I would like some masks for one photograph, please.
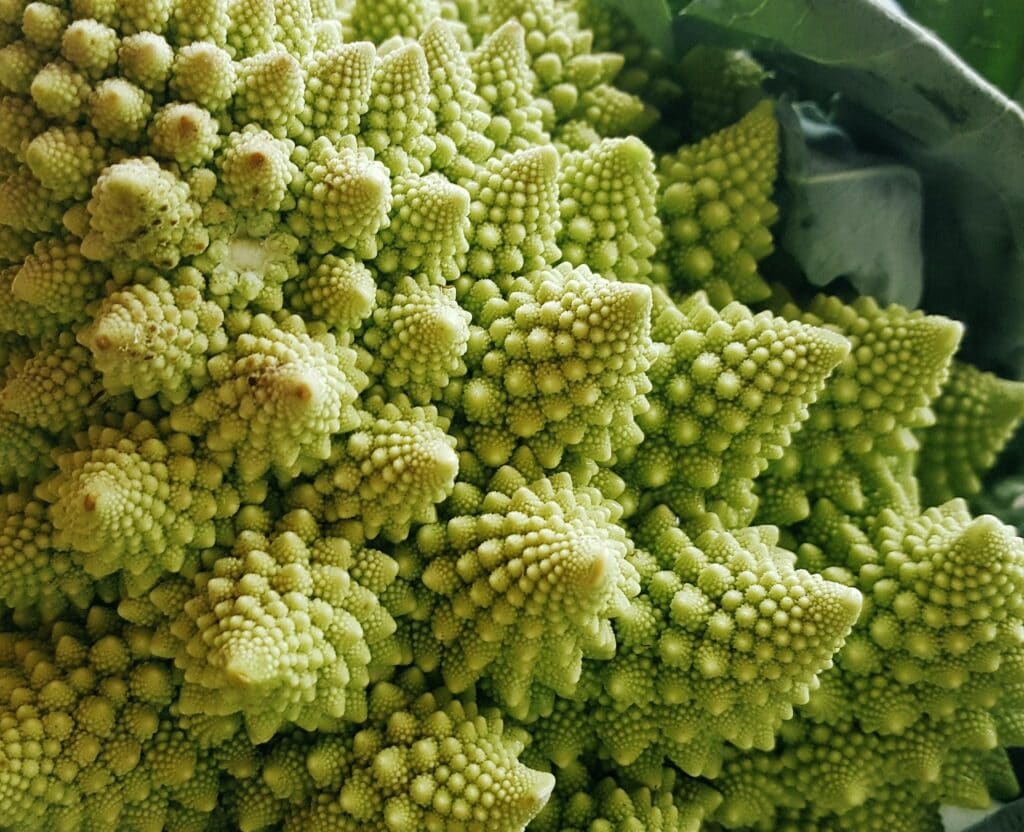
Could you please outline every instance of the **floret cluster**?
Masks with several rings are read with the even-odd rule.
[[[702,830],[939,830],[939,802],[979,805],[1017,790],[1003,747],[1024,743],[1024,541],[992,516],[972,516],[965,503],[1024,414],[1024,387],[953,360],[963,331],[955,321],[862,298],[790,298],[758,266],[772,252],[779,129],[750,56],[700,47],[677,67],[640,43],[624,19],[589,0],[4,0],[0,13],[0,828],[13,832],[259,832],[696,832]]]

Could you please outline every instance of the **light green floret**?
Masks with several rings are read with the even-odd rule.
[[[530,67],[523,26],[517,20],[509,20],[493,32],[467,57],[477,94],[486,102],[493,115],[486,129],[486,136],[500,148],[511,151],[523,150],[529,147],[548,144],[548,137],[543,125],[543,111],[538,105],[534,93],[536,79]]]
[[[678,775],[674,769],[666,769],[656,787],[639,786],[624,779],[621,783],[614,775],[602,777],[577,762],[557,771],[555,790],[548,804],[527,828],[529,832],[700,832],[703,823],[721,801],[720,795],[710,786]]]
[[[140,399],[160,394],[169,404],[179,404],[208,381],[206,362],[209,357],[226,349],[228,342],[222,326],[224,315],[218,304],[203,299],[204,282],[194,269],[181,269],[173,286],[161,277],[153,277],[144,283],[137,283],[109,295],[103,301],[90,324],[77,334],[78,341],[92,353],[93,367],[103,375],[103,387],[111,393],[117,394],[130,391]]]
[[[89,231],[81,243],[82,254],[92,260],[109,261],[121,258],[149,263],[159,268],[173,268],[183,256],[200,253],[208,243],[207,233],[199,224],[199,207],[191,198],[189,185],[173,173],[162,169],[151,157],[131,158],[108,167],[101,173],[92,190],[92,197],[87,206],[89,217]]]
[[[436,133],[434,138],[436,146],[432,160],[433,166],[442,170],[455,182],[472,176],[475,165],[483,163],[494,152],[494,143],[485,136],[489,120],[489,108],[477,93],[467,57],[460,46],[450,23],[439,19],[431,22],[420,39],[430,73],[431,91],[431,106],[435,119]]]
[[[642,591],[627,612],[612,622],[619,648],[611,661],[587,663],[582,706],[597,733],[597,748],[621,766],[637,766],[637,774],[668,759],[692,776],[716,776],[727,743],[743,748],[771,749],[779,726],[818,684],[816,676],[828,667],[861,611],[861,595],[856,590],[794,567],[795,555],[777,546],[778,531],[770,527],[752,527],[731,532],[709,529],[691,543],[670,511],[661,506],[642,520],[636,541],[651,553],[638,559]],[[588,747],[559,741],[557,730],[547,742],[557,755],[574,756]]]
[[[47,52],[26,40],[17,40],[0,48],[0,84],[10,92],[21,95],[27,94],[34,77],[46,62]]]
[[[356,147],[351,139],[336,147],[327,138],[321,137],[311,146],[303,174],[293,187],[297,194],[297,210],[288,216],[289,226],[298,237],[309,237],[309,242],[318,253],[325,254],[337,245],[346,248],[362,259],[373,258],[377,252],[377,232],[387,224],[391,203],[391,181],[387,168],[373,157],[369,149]]]
[[[470,339],[470,314],[456,303],[454,288],[436,285],[426,276],[408,277],[400,279],[391,290],[378,289],[376,308],[360,340],[373,357],[371,374],[393,394],[404,394],[418,404],[441,398],[452,380],[466,374],[464,358]]]
[[[29,91],[33,101],[40,111],[53,118],[73,122],[80,116],[91,89],[86,77],[69,63],[62,61],[54,61],[45,66],[33,77]]]
[[[43,431],[28,426],[15,414],[7,410],[0,410],[0,433],[3,437],[0,447],[0,486],[16,488],[24,484],[37,482],[51,471],[54,465],[50,456],[54,446],[54,440]]]
[[[423,174],[426,170],[435,147],[431,136],[434,126],[432,113],[429,107],[430,75],[422,47],[415,41],[378,56],[372,80],[369,108],[361,120],[358,138],[361,145],[372,149],[376,157],[394,174],[410,173]]]
[[[229,22],[226,49],[237,62],[257,54],[270,51],[274,45],[275,9],[274,0],[231,0],[229,10]]]
[[[376,50],[370,42],[346,43],[329,50],[315,52],[306,63],[306,112],[303,117],[305,128],[302,137],[305,144],[310,144],[317,136],[325,136],[336,144],[345,136],[358,134],[360,120],[370,106],[370,93],[376,59]]]
[[[12,610],[33,611],[45,621],[56,620],[70,606],[82,610],[87,608],[93,597],[94,583],[72,560],[70,551],[55,544],[53,527],[48,518],[46,504],[23,495],[11,493],[0,496],[0,602]]]
[[[823,564],[836,563],[844,577],[863,592],[869,604],[846,648],[835,657],[839,673],[823,691],[829,695],[813,700],[807,710],[817,719],[833,719],[838,712],[853,716],[867,731],[900,734],[927,715],[936,720],[951,720],[962,739],[984,732],[986,747],[997,745],[995,718],[988,714],[1008,680],[1020,678],[1013,668],[1024,651],[1024,544],[1011,529],[987,514],[973,519],[962,500],[954,500],[914,518],[904,518],[887,509],[879,515],[868,546],[847,543],[846,550],[832,541]]]
[[[134,592],[146,591],[163,573],[194,567],[199,551],[215,543],[214,519],[231,516],[238,507],[238,494],[225,481],[223,468],[198,452],[191,439],[129,413],[118,428],[95,425],[75,437],[77,450],[62,451],[56,459],[60,472],[38,487],[38,495],[51,504],[51,520],[57,529],[56,544],[73,549],[75,558],[92,577],[100,578],[120,571]]]
[[[302,69],[296,58],[284,51],[274,50],[243,59],[238,65],[237,83],[232,101],[232,113],[234,124],[241,125],[255,123],[278,138],[300,135],[302,131],[301,117],[305,107],[305,89]]]
[[[471,193],[469,248],[466,268],[473,277],[500,280],[508,275],[515,275],[544,268],[558,259],[559,251],[556,241],[559,228],[558,185],[559,157],[554,147],[541,146],[515,153],[491,157],[484,166],[478,168],[472,179],[459,182]]]
[[[938,395],[963,332],[962,324],[939,316],[929,316],[894,305],[882,309],[873,299],[861,297],[848,306],[835,297],[817,296],[803,312],[791,303],[777,309],[783,318],[829,329],[848,339],[852,347],[829,380],[793,442],[758,483],[763,495],[760,518],[784,526],[805,518],[811,501],[825,497],[850,513],[873,515],[897,498],[889,479],[908,492],[912,503],[916,486],[904,463],[919,446],[913,432],[935,422],[929,403]]]
[[[25,148],[32,139],[46,129],[46,120],[30,100],[14,96],[2,96],[0,100],[0,147],[20,160],[23,160]]]
[[[101,138],[114,141],[131,142],[138,140],[148,124],[151,112],[151,102],[147,92],[124,78],[110,78],[99,82],[90,94],[87,107],[90,124]]]
[[[65,59],[92,78],[101,78],[114,66],[118,58],[119,38],[115,30],[95,20],[81,19],[72,22],[63,32],[61,44],[61,53]]]
[[[224,199],[231,208],[237,211],[279,211],[295,204],[288,188],[299,173],[297,166],[290,159],[295,146],[291,141],[277,138],[254,125],[248,125],[241,131],[230,134],[218,159],[219,174],[218,186]]]
[[[49,191],[27,170],[21,170],[6,177],[0,184],[0,224],[17,232],[28,232],[32,234],[45,234],[53,232],[60,227],[67,204],[55,201]]]
[[[267,829],[279,823],[284,832],[402,832],[524,829],[548,799],[555,783],[552,775],[527,768],[518,760],[527,739],[519,732],[507,729],[496,712],[478,709],[472,699],[455,700],[445,691],[428,692],[423,678],[408,670],[393,683],[381,682],[372,688],[369,699],[369,721],[360,729],[333,736],[293,736],[279,740],[264,761],[261,773],[241,788],[239,822],[241,830]]]
[[[358,366],[355,350],[338,343],[332,334],[308,335],[297,316],[284,320],[282,328],[266,315],[255,316],[248,331],[237,336],[227,351],[207,361],[212,386],[171,412],[171,422],[174,428],[202,438],[205,447],[215,454],[232,453],[238,474],[243,481],[257,480],[270,470],[286,480],[329,459],[333,435],[355,429],[360,422],[353,404],[368,380]]]
[[[120,13],[120,27],[123,33],[129,34],[141,32],[164,33],[167,29],[174,6],[174,0],[119,0],[117,8]]]
[[[175,0],[173,19],[171,25],[175,46],[182,47],[194,41],[209,41],[218,46],[225,45],[229,23],[228,0]]]
[[[770,102],[764,102],[737,123],[697,143],[662,158],[659,168],[661,183],[660,210],[666,233],[666,255],[673,279],[683,290],[706,289],[715,304],[721,306],[733,299],[745,302],[765,300],[770,289],[758,273],[757,263],[774,250],[770,227],[779,213],[771,198],[777,171],[778,129]]]
[[[218,747],[231,737],[231,726],[221,727],[220,736],[204,744],[188,736],[167,713],[180,676],[165,663],[154,660],[140,640],[122,632],[114,612],[94,606],[84,617],[84,625],[57,623],[37,636],[11,632],[0,634],[0,796],[5,823],[24,832],[58,829],[100,832],[114,828],[128,832],[144,832],[153,828],[205,830],[219,797],[223,769],[231,758]]]
[[[80,429],[99,415],[95,406],[103,391],[98,368],[93,367],[88,351],[75,343],[74,334],[64,331],[52,342],[44,344],[21,367],[12,367],[6,382],[0,389],[0,408],[14,413],[28,427],[39,428],[58,434],[67,429]]]
[[[10,335],[15,334],[33,338],[58,336],[62,328],[61,322],[53,315],[32,304],[19,299],[13,292],[13,282],[21,267],[17,264],[0,268],[0,331]]]
[[[605,276],[626,280],[646,277],[652,270],[651,260],[663,236],[656,203],[658,184],[655,176],[653,154],[641,140],[632,137],[625,139],[606,139],[588,149],[563,154],[559,176],[561,231],[558,240],[564,258],[575,265],[586,264]]]
[[[403,38],[414,39],[419,38],[431,22],[440,17],[440,8],[435,0],[353,0],[349,13],[348,25],[352,32],[353,37],[348,39],[381,43],[396,35]]]
[[[650,409],[637,419],[646,439],[620,470],[647,502],[663,500],[690,522],[705,512],[716,512],[729,529],[748,525],[757,506],[752,483],[789,444],[791,432],[799,428],[830,374],[849,352],[849,343],[835,332],[763,313],[755,315],[739,303],[731,303],[718,313],[701,291],[659,315],[654,324],[656,337],[665,338],[648,373],[653,389]]]
[[[453,282],[461,275],[460,264],[469,248],[467,237],[470,227],[470,198],[468,192],[436,172],[425,176],[407,175],[396,177],[392,186],[392,205],[389,225],[380,232],[380,252],[374,264],[383,274],[420,272],[436,283]]]
[[[227,52],[211,43],[198,41],[176,52],[170,86],[173,93],[181,100],[194,102],[213,113],[221,112],[228,104],[233,94],[236,81],[236,68]]]
[[[573,458],[612,463],[618,453],[638,444],[644,438],[634,419],[646,410],[650,383],[646,374],[654,353],[650,335],[651,291],[646,285],[610,282],[581,266],[574,269],[564,264],[515,280],[504,295],[489,281],[478,281],[466,301],[480,329],[473,334],[467,359],[470,375],[462,387],[461,403],[473,449],[488,466],[504,464],[517,441],[532,450],[543,467],[557,467],[567,451]]]
[[[174,51],[164,38],[152,32],[143,31],[137,34],[124,38],[119,51],[119,67],[127,79],[151,93],[162,93],[166,82],[169,78],[174,58]]]
[[[92,304],[101,293],[109,275],[102,267],[88,261],[83,255],[77,241],[58,238],[51,238],[36,243],[31,254],[27,256],[15,275],[11,287],[14,297],[63,325],[87,318]]]
[[[156,158],[177,163],[181,172],[210,161],[220,143],[217,122],[207,110],[192,103],[173,103],[164,106],[155,113],[149,127],[150,151]]]
[[[451,494],[459,467],[454,438],[447,434],[448,420],[439,416],[434,407],[414,407],[403,396],[387,402],[376,396],[367,400],[357,429],[336,443],[331,457],[313,484],[320,499],[318,514],[331,522],[346,520],[358,525],[361,534],[370,540],[381,536],[390,541],[406,539],[413,524],[432,523],[437,521],[436,506]]]
[[[274,41],[286,51],[302,60],[312,51],[315,40],[313,12],[310,0],[275,0],[274,5],[275,24]]]
[[[31,2],[25,6],[21,22],[22,32],[27,39],[41,48],[49,50],[55,50],[60,46],[62,35],[69,21],[68,14],[59,7],[43,2]]]
[[[60,127],[50,129],[34,138],[27,146],[25,152],[25,161],[34,176],[50,191],[52,200],[83,199],[89,194],[96,175],[104,165],[106,153],[92,130]]]
[[[205,559],[209,566],[191,579],[173,578],[156,585],[147,602],[123,601],[119,613],[146,625],[154,607],[159,617],[150,634],[153,650],[172,659],[185,675],[177,705],[183,714],[222,716],[240,713],[252,743],[265,743],[289,722],[310,731],[336,728],[339,720],[361,721],[366,719],[365,690],[373,674],[396,661],[397,649],[392,637],[396,623],[377,598],[398,576],[398,564],[381,552],[354,546],[347,539],[323,533],[310,513],[301,509],[282,516],[271,535],[243,529],[239,531],[230,550],[213,552]],[[374,576],[367,586],[355,577],[358,572]]]
[[[917,433],[922,445],[916,463],[916,473],[921,485],[922,499],[926,505],[939,504],[956,496],[969,497],[982,491],[982,476],[990,469],[1024,417],[1024,383],[999,378],[967,364],[954,361],[947,381],[932,405],[937,423]]]
[[[522,717],[551,700],[552,694],[571,695],[579,680],[584,654],[608,656],[616,649],[609,620],[625,611],[629,597],[637,593],[636,572],[627,560],[632,545],[616,521],[621,510],[592,487],[576,487],[567,472],[530,482],[515,469],[507,466],[496,472],[474,514],[454,517],[445,523],[420,527],[414,546],[426,564],[421,581],[433,595],[426,600],[430,607],[415,611],[414,618],[429,619],[433,634],[441,646],[441,668],[449,690],[463,691],[483,676],[491,693],[509,712]]]
[[[373,273],[361,262],[350,255],[340,256],[329,254],[322,257],[312,257],[301,266],[299,275],[286,285],[289,306],[315,319],[340,332],[355,330],[376,308],[377,287]]]

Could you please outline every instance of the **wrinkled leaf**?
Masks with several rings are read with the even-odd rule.
[[[862,294],[869,294],[884,302],[914,307],[920,300],[923,281],[921,239],[922,197],[920,177],[912,167],[858,151],[849,136],[829,121],[814,104],[781,102],[777,109],[783,136],[785,163],[783,174],[787,196],[781,239],[782,246],[793,255],[812,284],[822,287],[843,276]]]
[[[903,8],[920,23],[932,29],[966,61],[990,81],[1008,94],[1013,94],[1024,74],[1024,4],[1019,0],[903,0]]]

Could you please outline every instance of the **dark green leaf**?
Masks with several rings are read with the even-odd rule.
[[[601,0],[605,5],[618,10],[627,16],[636,27],[638,32],[665,55],[671,54],[673,47],[673,26],[672,13],[666,0]]]
[[[872,295],[883,302],[914,306],[919,302],[923,283],[921,240],[922,197],[920,177],[912,167],[857,151],[848,135],[829,122],[815,105],[782,103],[778,107],[786,160],[783,173],[787,199],[781,238],[782,247],[793,255],[812,284],[824,287],[839,277],[846,277],[859,293]]]

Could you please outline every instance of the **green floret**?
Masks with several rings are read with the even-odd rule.
[[[240,125],[255,123],[278,138],[284,138],[301,133],[302,128],[300,118],[305,106],[305,87],[302,69],[296,58],[284,51],[277,50],[270,52],[260,53],[243,59],[238,66],[237,82],[232,103],[233,123]]]
[[[478,708],[471,699],[452,699],[447,691],[428,692],[419,674],[406,672],[394,683],[379,683],[370,691],[369,719],[364,728],[332,736],[298,735],[282,738],[263,760],[259,775],[243,784],[238,821],[242,830],[261,830],[280,823],[284,832],[362,832],[367,829],[396,832],[475,830],[480,829],[522,830],[539,811],[555,786],[552,775],[527,768],[517,759],[525,744],[523,736],[506,728],[495,712]]]
[[[200,550],[215,542],[214,519],[230,516],[238,507],[238,496],[216,461],[199,454],[191,439],[129,412],[118,428],[95,425],[75,437],[78,449],[59,452],[56,461],[61,471],[39,486],[39,496],[51,504],[50,516],[57,531],[56,544],[73,549],[85,571],[97,578],[120,572],[134,592],[145,591],[165,572],[177,572],[195,565]]]
[[[345,526],[370,539],[381,537],[394,542],[404,540],[414,525],[437,522],[435,507],[452,493],[459,464],[454,438],[447,434],[448,420],[440,416],[434,407],[414,407],[403,396],[386,402],[377,395],[365,400],[366,411],[360,413],[360,426],[342,441],[336,442],[331,458],[313,483],[318,499],[319,514],[331,522],[350,521]]]
[[[951,365],[949,377],[932,406],[936,417],[935,424],[917,433],[922,445],[916,463],[916,473],[921,483],[922,499],[926,505],[939,504],[957,496],[970,497],[982,490],[982,476],[990,469],[1024,417],[1024,384],[999,378],[956,360]]]
[[[174,59],[174,51],[164,38],[152,32],[142,31],[123,40],[119,52],[119,66],[126,78],[151,93],[161,93],[169,77]]]
[[[370,106],[362,119],[358,138],[361,145],[372,149],[377,158],[394,174],[409,173],[421,174],[426,172],[435,146],[430,134],[433,130],[433,115],[429,107],[430,74],[422,47],[417,43],[413,42],[383,53],[379,52],[371,84]]]
[[[25,6],[21,22],[22,32],[26,39],[43,49],[54,50],[59,47],[62,35],[69,21],[67,13],[59,7],[43,2],[31,2]]]
[[[477,93],[467,57],[461,49],[451,25],[441,20],[433,20],[420,39],[430,73],[431,85],[431,108],[434,114],[436,131],[434,153],[431,163],[455,181],[471,176],[474,165],[483,163],[494,150],[494,143],[484,135],[490,122],[489,107]]]
[[[221,788],[223,752],[230,752],[231,726],[218,741],[201,742],[190,736],[168,712],[180,674],[163,662],[155,661],[142,642],[122,632],[112,611],[94,606],[81,625],[59,622],[35,637],[27,633],[5,632],[0,637],[0,794],[5,824],[26,832],[48,829],[75,829],[92,832],[113,828],[136,832],[154,828],[205,829]]]
[[[468,179],[459,182],[471,196],[469,242],[470,248],[465,269],[471,277],[500,279],[507,275],[516,275],[544,268],[557,260],[559,253],[556,241],[559,225],[558,184],[559,155],[551,146],[539,146],[503,156],[493,156]]]
[[[358,133],[360,120],[370,107],[370,96],[377,51],[368,42],[342,44],[329,50],[315,52],[306,65],[306,113],[303,118],[306,128],[303,137],[310,144],[317,136],[325,136],[337,145],[345,136]]]
[[[175,0],[172,27],[175,46],[184,46],[195,41],[209,41],[221,47],[225,44],[229,22],[228,7],[228,0]]]
[[[212,358],[206,365],[213,385],[172,411],[171,422],[175,429],[200,437],[205,447],[215,454],[230,453],[242,481],[254,481],[270,471],[286,479],[329,458],[333,435],[353,430],[360,422],[353,404],[368,380],[356,365],[357,353],[328,334],[307,334],[299,318],[287,319],[283,329],[265,314],[254,317],[249,330],[238,335],[225,352]]]
[[[299,174],[298,167],[290,160],[295,146],[291,141],[276,138],[264,130],[248,125],[243,131],[230,133],[218,160],[218,185],[226,203],[238,211],[277,211],[294,204],[288,188]]]
[[[778,158],[778,128],[770,103],[761,104],[734,125],[660,160],[661,191],[660,210],[666,233],[666,257],[673,280],[685,290],[706,289],[717,306],[734,299],[744,302],[765,300],[770,292],[757,270],[757,262],[772,252],[773,244],[769,227],[777,217],[777,208],[771,201]]]
[[[297,180],[297,210],[289,216],[289,225],[297,236],[310,238],[310,243],[316,252],[325,254],[336,246],[342,246],[361,258],[371,258],[377,255],[377,232],[387,224],[392,199],[391,182],[387,167],[375,160],[371,150],[356,147],[352,140],[336,146],[322,136],[313,143],[301,178]]]
[[[661,506],[642,520],[636,539],[651,554],[639,553],[636,561],[641,575],[641,593],[613,623],[619,650],[608,662],[588,662],[576,701],[556,706],[554,719],[538,723],[539,750],[559,765],[596,750],[645,779],[667,759],[692,776],[717,776],[728,743],[743,748],[771,749],[778,726],[806,699],[852,627],[862,606],[858,591],[795,567],[795,555],[777,547],[778,531],[768,526],[727,532],[710,529],[691,542],[668,509]],[[586,713],[582,730],[571,723]]]
[[[453,379],[464,376],[467,370],[464,360],[470,338],[470,314],[456,303],[454,288],[435,285],[422,277],[405,277],[398,281],[392,290],[378,289],[375,309],[360,340],[374,358],[370,373],[392,393],[406,395],[417,403],[440,399]]]
[[[82,320],[95,298],[100,295],[107,279],[104,269],[84,258],[77,241],[53,238],[36,243],[31,254],[26,257],[11,283],[11,290],[15,298],[33,307],[62,324]]]
[[[653,353],[649,327],[651,292],[645,285],[609,282],[583,266],[572,269],[567,264],[515,280],[503,296],[490,281],[478,282],[466,304],[479,311],[473,322],[481,328],[470,338],[469,377],[462,387],[462,408],[475,452],[490,466],[507,462],[516,441],[530,448],[544,467],[557,468],[567,451],[574,458],[611,462],[616,454],[641,442],[642,436],[634,418],[645,411],[650,384],[646,375]]]
[[[849,349],[848,342],[834,332],[763,313],[755,315],[735,301],[717,313],[703,292],[695,294],[678,307],[668,307],[654,321],[654,333],[660,350],[648,373],[653,387],[650,410],[637,418],[645,439],[621,470],[647,503],[664,500],[690,522],[711,510],[730,527],[741,527],[751,521],[756,504],[752,483],[789,444],[791,432],[800,426],[833,369],[843,360]]]
[[[632,280],[648,276],[652,268],[651,260],[663,236],[656,206],[657,183],[652,152],[638,139],[633,137],[625,139],[606,139],[587,149],[564,154],[561,161],[559,190],[561,228],[558,243],[566,260],[576,265],[587,264],[600,273],[623,280]]]
[[[352,40],[370,41],[376,43],[381,43],[396,35],[408,39],[415,39],[421,36],[431,22],[439,17],[440,11],[437,0],[357,0],[353,0],[350,7],[348,25],[352,31]]]
[[[291,307],[325,323],[329,327],[342,332],[357,329],[362,321],[369,317],[376,307],[377,288],[373,273],[359,261],[350,255],[340,256],[329,254],[322,257],[311,257],[303,265],[298,276],[287,283],[288,301]]]
[[[273,535],[241,529],[230,549],[207,554],[208,567],[190,579],[171,579],[158,584],[148,595],[149,603],[122,601],[121,614],[144,625],[158,615],[151,634],[153,650],[172,659],[185,674],[177,705],[182,713],[215,716],[242,715],[249,738],[254,743],[266,743],[288,722],[309,730],[336,728],[339,720],[361,721],[366,718],[365,688],[376,668],[394,663],[398,653],[392,638],[396,623],[377,598],[398,575],[397,564],[381,552],[356,546],[344,538],[322,533],[312,515],[302,509],[282,516]],[[375,577],[367,587],[356,576],[361,572]]]
[[[679,64],[679,81],[688,99],[689,109],[690,131],[697,137],[705,136],[722,129],[742,118],[764,95],[762,84],[770,75],[748,52],[703,46],[699,46],[690,50]]]
[[[22,366],[12,373],[0,390],[0,408],[15,414],[29,428],[41,428],[57,435],[67,429],[79,430],[99,416],[96,405],[103,392],[99,369],[91,365],[89,353],[76,343],[71,332],[62,332],[55,340],[40,347]]]
[[[0,97],[0,147],[22,160],[25,148],[32,138],[45,130],[46,122],[42,114],[34,107],[32,102],[13,96]]]
[[[219,112],[227,106],[234,92],[236,80],[236,68],[227,52],[211,43],[198,41],[176,52],[170,86],[173,93],[182,101],[193,102],[212,112]]]
[[[94,580],[73,562],[70,550],[55,543],[55,531],[48,517],[46,504],[17,493],[0,495],[0,601],[9,609],[25,612],[33,611],[45,621],[54,621],[71,606],[77,609],[86,609],[94,598]]]
[[[33,77],[29,91],[33,101],[40,111],[48,116],[64,121],[73,122],[81,115],[91,89],[87,77],[66,61],[56,61],[46,65]]]
[[[631,546],[622,529],[615,524],[619,508],[591,487],[575,487],[567,472],[530,482],[517,470],[507,466],[497,471],[474,514],[453,517],[445,523],[421,527],[415,538],[415,551],[425,564],[421,581],[433,595],[412,617],[427,621],[442,649],[441,668],[450,691],[463,691],[484,675],[490,692],[511,712],[523,717],[555,692],[569,696],[578,682],[584,653],[610,655],[615,646],[608,619],[624,612],[628,598],[637,593],[636,572],[627,560]]]
[[[90,94],[87,107],[90,124],[102,139],[129,142],[137,140],[143,133],[151,115],[151,103],[148,94],[141,88],[123,78],[109,78],[96,85]]]
[[[52,201],[52,197],[39,181],[27,170],[23,170],[6,177],[0,184],[0,223],[14,231],[27,232],[38,235],[52,233],[60,227],[66,203]]]
[[[8,410],[0,410],[0,436],[4,437],[0,445],[0,486],[7,488],[16,488],[21,485],[39,482],[54,466],[49,456],[53,449],[53,439],[46,433],[25,423],[21,417]]]
[[[28,167],[41,184],[51,192],[53,200],[82,199],[88,195],[95,176],[104,165],[106,154],[94,133],[87,129],[65,128],[52,128],[33,139],[25,149],[25,160]]]
[[[393,183],[390,223],[380,232],[380,253],[374,262],[382,274],[423,272],[433,282],[441,284],[458,279],[468,248],[467,234],[470,229],[470,198],[466,189],[454,184],[441,174],[433,173],[423,177],[414,174],[396,177]]]
[[[173,103],[163,107],[154,113],[149,129],[150,150],[157,159],[176,162],[181,171],[209,162],[220,144],[217,123],[208,111],[192,103]]]
[[[654,788],[618,782],[614,776],[599,777],[577,762],[557,772],[556,787],[548,804],[527,828],[531,832],[700,832],[704,822],[722,799],[713,788],[697,781],[679,777],[674,769],[665,769],[661,782]]]
[[[223,313],[217,304],[203,299],[203,281],[195,269],[181,269],[173,286],[161,277],[152,277],[144,283],[136,283],[107,296],[100,305],[91,323],[78,332],[77,340],[91,352],[95,369],[102,373],[104,389],[115,394],[131,391],[140,399],[160,394],[170,403],[179,404],[208,381],[206,359],[228,347],[223,327]]]
[[[533,92],[536,80],[530,67],[523,26],[517,20],[509,20],[490,34],[467,58],[477,93],[489,106],[492,116],[485,135],[499,147],[509,151],[515,151],[546,144],[548,138],[543,125],[543,111],[537,105]]]
[[[115,30],[95,20],[81,19],[72,22],[63,32],[61,44],[61,53],[69,62],[92,78],[101,78],[116,63],[118,56],[119,38]]]
[[[146,157],[116,163],[103,171],[92,190],[92,197],[88,202],[89,231],[82,242],[82,252],[87,258],[102,261],[120,257],[151,264],[163,268],[173,268],[184,255],[200,253],[208,243],[208,234],[199,224],[199,207],[191,198],[189,185],[174,173],[161,169],[154,159]]]
[[[761,481],[762,503],[759,518],[784,526],[804,519],[815,499],[827,498],[848,512],[866,516],[902,501],[914,512],[916,486],[902,470],[909,456],[919,448],[912,431],[934,423],[930,402],[938,395],[963,332],[960,323],[893,305],[883,308],[866,296],[847,306],[835,297],[817,296],[803,313],[790,303],[778,309],[784,317],[835,331],[850,340],[851,349],[811,408],[803,428],[781,458],[773,463]]]

